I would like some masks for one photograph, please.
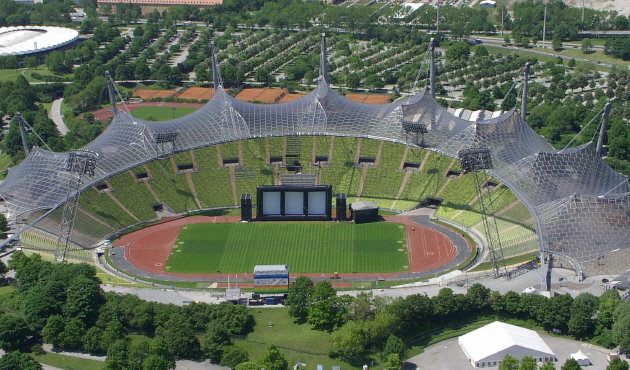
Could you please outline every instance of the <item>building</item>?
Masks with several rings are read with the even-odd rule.
[[[138,5],[143,15],[151,12],[155,9],[161,13],[165,10],[171,7],[181,5],[188,5],[196,7],[207,7],[222,4],[222,0],[96,0],[99,7],[106,5],[110,5],[114,7],[120,4],[131,4]]]
[[[351,204],[350,208],[351,210],[351,219],[356,223],[377,222],[379,217],[378,214],[378,206],[372,202],[366,201],[359,201]]]
[[[490,0],[485,0],[480,2],[479,6],[483,8],[492,8],[496,7],[496,1]]]
[[[555,354],[535,331],[497,321],[459,337],[458,342],[463,351],[468,358],[473,367],[477,368],[490,367],[497,367],[507,354],[519,360],[526,356],[530,356],[540,363],[550,360],[557,361]]]
[[[75,42],[79,39],[79,35],[78,31],[68,28],[45,26],[17,26],[13,27],[4,27],[0,28],[0,56],[20,56],[45,53],[53,50],[71,46]]]

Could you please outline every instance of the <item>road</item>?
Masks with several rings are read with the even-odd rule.
[[[574,57],[561,55],[551,52],[546,52],[532,49],[514,46],[505,46],[505,42],[499,39],[486,37],[479,37],[484,43],[486,45],[490,47],[500,48],[504,50],[516,50],[534,54],[547,56],[554,57],[560,57],[563,59],[568,60],[575,59],[576,61],[580,61],[599,65],[608,68],[612,68],[613,65],[601,62],[596,62],[582,58],[578,58]]]
[[[69,131],[67,127],[63,121],[61,114],[61,107],[63,99],[64,98],[60,98],[53,101],[50,111],[48,113],[48,117],[56,124],[57,128],[61,135],[65,135]]]

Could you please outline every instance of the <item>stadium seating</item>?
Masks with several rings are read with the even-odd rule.
[[[242,164],[230,169],[219,163],[216,145],[175,154],[172,158],[163,158],[130,170],[135,174],[148,171],[150,188],[142,181],[137,181],[128,170],[106,180],[112,188],[106,190],[126,208],[126,212],[108,195],[90,188],[81,195],[81,210],[75,227],[79,233],[102,236],[138,222],[153,219],[156,214],[152,207],[157,203],[150,190],[173,212],[191,211],[200,208],[234,206],[234,192],[238,197],[243,193],[256,194],[255,186],[274,184],[274,170],[266,161],[267,140],[270,157],[284,157],[284,137],[262,138],[219,144],[222,158],[239,158],[240,144]],[[360,199],[375,202],[380,208],[411,209],[427,197],[437,197],[444,200],[437,213],[439,217],[482,231],[478,204],[472,175],[446,176],[448,169],[459,171],[459,165],[450,158],[438,154],[393,143],[362,139],[359,156],[377,158],[379,162],[369,166],[366,171],[361,196],[357,196],[364,168],[355,164],[358,139],[348,137],[300,136],[293,139],[292,146],[297,149],[303,173],[320,174],[319,184],[332,184],[334,193],[347,193],[348,204]],[[492,192],[495,208],[498,214],[497,222],[507,257],[530,251],[537,246],[529,212],[506,187],[499,185]],[[314,155],[328,158],[331,140],[334,140],[332,156],[322,168],[312,166],[314,139],[316,146]],[[403,160],[423,167],[408,174],[400,170],[405,150],[407,154]],[[190,178],[197,195],[196,200],[186,177]],[[281,165],[277,170],[278,174],[288,173]],[[50,218],[61,220],[60,210]],[[234,185],[229,171],[233,171]],[[408,181],[403,186],[405,175]],[[381,155],[377,155],[382,144]]]

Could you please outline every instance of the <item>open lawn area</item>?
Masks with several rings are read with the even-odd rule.
[[[181,117],[185,116],[199,109],[195,107],[178,107],[156,106],[142,106],[135,109],[131,112],[132,116],[142,119],[154,121],[163,121]]]
[[[255,310],[251,310],[256,322],[253,332],[244,339],[235,340],[235,345],[247,351],[250,359],[255,361],[261,358],[265,352],[269,344],[274,344],[286,358],[291,369],[296,362],[306,363],[306,369],[316,369],[318,364],[323,365],[325,369],[330,369],[333,365],[337,365],[344,369],[355,368],[341,360],[328,357],[330,335],[326,332],[314,330],[310,324],[296,324],[288,314],[288,308],[261,308]],[[377,365],[379,360],[378,356],[374,356],[374,364]]]
[[[46,353],[42,355],[35,355],[34,357],[38,362],[58,368],[65,369],[99,370],[105,368],[105,363],[100,361],[86,359],[82,359],[58,354],[54,353]]]
[[[348,223],[322,222],[288,222],[260,223],[232,223],[218,224],[204,223],[183,226],[168,260],[165,270],[170,272],[185,273],[252,273],[255,265],[262,264],[287,264],[292,273],[361,272],[381,273],[406,271],[408,263],[405,242],[404,227],[399,224],[383,222],[356,225]]]

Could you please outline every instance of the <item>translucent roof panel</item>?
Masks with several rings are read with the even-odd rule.
[[[99,154],[95,177],[85,179],[82,190],[118,173],[169,154],[235,140],[262,137],[296,135],[329,135],[371,138],[418,146],[420,134],[424,145],[429,150],[453,157],[462,149],[474,146],[488,147],[492,152],[494,167],[489,172],[508,186],[525,204],[534,218],[542,242],[541,249],[569,256],[576,265],[592,260],[615,249],[627,247],[628,233],[617,226],[629,221],[628,186],[623,175],[615,172],[596,154],[592,143],[562,151],[555,150],[545,139],[538,135],[513,111],[498,115],[482,115],[495,118],[473,122],[458,118],[444,109],[424,90],[405,101],[379,105],[371,105],[354,102],[333,91],[324,78],[320,78],[317,88],[302,98],[283,104],[255,104],[239,101],[227,94],[219,83],[212,99],[193,114],[169,121],[152,122],[134,118],[125,112],[118,112],[110,126],[97,138],[85,147]],[[0,193],[7,203],[11,217],[60,207],[66,201],[68,184],[77,180],[65,171],[68,154],[34,149],[21,164],[10,169],[6,178],[0,185]],[[158,143],[157,136],[167,133],[176,138],[173,143]],[[427,129],[424,134],[405,132],[413,125]],[[614,218],[608,214],[612,208],[616,211]]]

